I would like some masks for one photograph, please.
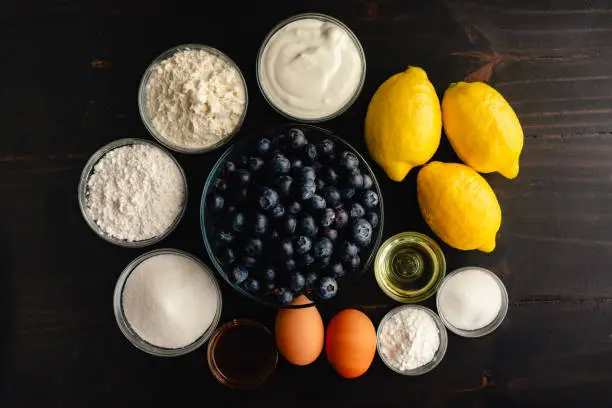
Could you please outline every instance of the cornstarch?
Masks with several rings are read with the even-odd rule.
[[[146,144],[135,144],[117,148],[104,155],[97,163],[88,179],[86,203],[87,212],[104,233],[121,240],[132,241],[139,241],[156,237],[167,231],[181,212],[185,196],[184,181],[179,168],[168,154],[156,147]]]
[[[155,129],[170,143],[185,148],[203,148],[215,144],[233,132],[239,124],[246,107],[246,92],[242,78],[238,70],[227,60],[204,50],[187,49],[178,52],[155,66],[146,85],[146,111]]]

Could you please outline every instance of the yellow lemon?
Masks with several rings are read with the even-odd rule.
[[[439,100],[434,88],[423,69],[416,67],[410,67],[404,72],[394,75],[385,81],[377,90],[369,104],[365,122],[365,141],[371,157],[384,169],[389,178],[395,181],[402,181],[413,167],[424,164],[429,161],[439,146],[441,135],[442,120]]]
[[[495,194],[485,179],[473,169],[463,164],[451,163],[431,162],[420,170],[417,179],[418,202],[423,216],[426,221],[435,234],[452,247],[463,250],[469,250],[478,249],[484,252],[494,251],[496,234],[501,224],[501,210]]]
[[[513,109],[499,92],[490,86],[482,82],[458,82],[450,86],[445,93],[442,103],[443,122],[445,132],[455,151],[461,160],[476,170],[483,173],[498,172],[506,178],[513,179],[519,174],[519,156],[523,147],[524,137],[520,123]]]

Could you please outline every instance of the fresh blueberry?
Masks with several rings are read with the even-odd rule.
[[[248,160],[247,156],[243,155],[242,155],[240,156],[239,157],[237,161],[240,168],[246,168],[248,165]]]
[[[303,180],[310,180],[314,181],[316,178],[316,173],[314,168],[310,166],[303,166],[299,171],[299,177]]]
[[[318,230],[316,225],[315,220],[312,216],[306,214],[300,218],[298,228],[299,233],[306,236],[313,237],[317,234]]]
[[[270,235],[270,237],[273,241],[274,240],[278,239],[280,234],[279,233],[277,230],[273,230]]]
[[[373,180],[370,176],[366,174],[362,174],[363,180],[363,187],[364,189],[368,189],[372,188],[373,184]]]
[[[327,267],[330,263],[331,261],[331,257],[326,257],[319,259],[319,265],[323,267]]]
[[[225,163],[225,172],[227,173],[231,173],[235,171],[236,171],[236,166],[234,162],[230,161],[229,161]]]
[[[332,140],[328,139],[322,139],[318,144],[319,151],[324,155],[328,156],[334,153],[334,143]]]
[[[342,249],[342,253],[343,257],[347,259],[359,253],[359,249],[356,245],[349,241],[345,241],[343,244]]]
[[[280,218],[284,216],[285,212],[285,210],[282,204],[278,204],[272,209],[271,213],[273,218]]]
[[[288,239],[286,239],[282,241],[280,246],[281,254],[287,258],[291,258],[293,255],[294,251],[292,242]]]
[[[320,259],[328,257],[332,255],[333,251],[333,244],[329,238],[323,237],[325,238],[320,238],[316,240],[313,246],[313,253],[316,259]]]
[[[263,287],[263,293],[268,295],[274,293],[275,290],[277,285],[276,282],[272,281],[268,282],[266,282]]]
[[[271,145],[271,144],[270,140],[266,138],[263,138],[258,141],[257,148],[257,150],[260,155],[264,156],[269,152]]]
[[[318,157],[318,153],[315,145],[311,144],[308,144],[306,148],[306,154],[309,159],[314,162],[316,161]]]
[[[321,170],[321,176],[323,180],[329,184],[336,184],[338,181],[339,177],[336,171],[331,167],[326,167]]]
[[[315,171],[316,174],[320,174],[323,168],[323,165],[319,162],[318,161],[313,163],[312,162],[312,166]]]
[[[359,247],[364,247],[370,244],[371,239],[372,235],[372,227],[370,223],[364,219],[359,219],[353,220],[352,227],[352,235],[355,242]]]
[[[333,209],[329,208],[326,208],[322,213],[320,217],[320,225],[324,227],[330,227],[334,222],[336,215],[336,214]]]
[[[257,234],[258,235],[262,235],[266,233],[267,232],[268,222],[267,218],[262,214],[256,213],[253,219],[252,228],[253,233]]]
[[[248,278],[244,283],[244,287],[248,292],[252,293],[256,293],[258,292],[260,288],[260,284],[259,283],[256,279],[252,278]]]
[[[366,214],[365,219],[371,224],[373,228],[376,228],[378,226],[379,222],[379,217],[377,213],[373,212],[370,212]]]
[[[223,179],[220,178],[216,179],[214,184],[217,191],[223,192],[227,190],[227,182]]]
[[[340,191],[342,199],[346,200],[350,200],[355,194],[356,193],[355,188],[351,187],[346,187],[348,188],[344,188]]]
[[[263,167],[264,163],[264,162],[261,158],[257,157],[250,157],[249,159],[248,166],[249,170],[254,172],[259,170]]]
[[[273,267],[268,267],[263,270],[263,276],[266,281],[274,281],[276,277],[276,273]]]
[[[240,257],[240,263],[245,266],[245,267],[250,268],[256,265],[257,262],[255,258],[254,257],[246,256],[247,255]]]
[[[320,280],[319,287],[319,294],[325,299],[329,299],[336,295],[338,289],[338,285],[335,279],[331,277],[325,277]]]
[[[312,180],[304,180],[300,182],[299,193],[301,200],[307,200],[313,196],[315,194],[316,190],[316,186],[314,181]]]
[[[323,231],[323,236],[329,238],[333,243],[338,237],[338,232],[336,229],[330,228],[324,228]]]
[[[295,250],[298,254],[304,254],[310,251],[312,246],[312,242],[310,238],[306,236],[300,236],[294,240],[294,244],[293,246]]]
[[[293,259],[289,259],[285,262],[284,266],[285,270],[290,272],[291,271],[295,270],[296,266],[297,266],[295,260]]]
[[[259,195],[259,203],[260,207],[264,210],[269,210],[276,206],[279,201],[279,197],[278,193],[274,190],[267,187],[265,187],[260,190]]]
[[[349,219],[349,216],[347,212],[343,209],[338,209],[335,214],[335,227],[339,229],[340,229],[344,228],[347,224]]]
[[[326,202],[324,198],[319,195],[316,194],[308,200],[309,208],[314,212],[318,212],[324,210],[326,207]]]
[[[346,272],[342,263],[338,262],[337,262],[329,266],[329,272],[332,277],[337,278],[344,276]]]
[[[276,134],[272,139],[272,145],[273,145],[278,148],[284,146],[286,139],[286,135],[282,134]]]
[[[306,254],[300,255],[299,254],[297,259],[299,264],[303,267],[308,267],[314,263],[315,261],[314,257],[308,253],[304,253]]]
[[[291,214],[296,215],[300,213],[302,209],[302,205],[298,202],[291,202],[287,207],[287,212]]]
[[[247,279],[249,274],[247,269],[241,266],[237,265],[232,268],[231,272],[231,276],[232,280],[235,284],[239,284],[243,282]]]
[[[236,209],[237,208],[233,205],[230,205],[226,207],[226,213],[231,214],[235,213]]]
[[[288,134],[291,145],[292,149],[298,149],[302,148],[308,144],[308,141],[305,136],[303,131],[301,129],[293,128],[288,131]]]
[[[292,171],[296,172],[297,173],[303,166],[303,161],[299,158],[295,157],[290,159]]]
[[[214,210],[216,211],[220,211],[223,209],[225,201],[223,197],[219,195],[214,195],[212,199],[212,205]]]
[[[245,222],[245,218],[243,214],[241,213],[235,213],[232,219],[232,229],[236,232],[240,232],[243,230]]]
[[[282,305],[286,305],[290,303],[293,299],[293,295],[291,291],[287,288],[286,287],[282,287],[278,289],[277,296],[278,300]]]
[[[363,205],[367,208],[373,208],[377,206],[379,202],[379,198],[377,194],[374,191],[370,190],[366,190],[363,194],[362,201]]]
[[[360,218],[364,216],[365,215],[365,211],[362,205],[358,203],[355,202],[351,204],[351,205],[348,212],[350,217],[353,218]]]
[[[248,189],[246,187],[242,187],[238,185],[239,186],[233,186],[233,187],[230,192],[231,198],[237,201],[243,200],[247,197],[248,193]]]
[[[316,272],[312,271],[305,275],[306,286],[309,290],[310,289],[314,288],[316,283],[319,278],[318,274]]]
[[[325,186],[325,182],[320,178],[317,178],[315,181],[316,191],[321,191],[323,190]]]
[[[335,187],[331,186],[328,186],[323,189],[322,194],[328,206],[333,208],[337,208],[341,203],[341,197],[340,193]]]
[[[263,249],[263,244],[261,240],[257,238],[249,238],[246,242],[244,246],[244,253],[250,257],[254,257],[254,258],[258,257],[261,253]]]
[[[287,175],[283,175],[283,176],[278,177],[276,181],[276,186],[281,197],[286,197],[290,195],[291,191],[291,186],[293,182],[293,178],[291,176]]]
[[[359,255],[354,255],[346,260],[345,259],[345,264],[349,267],[354,270],[359,268],[360,263],[360,259]]]
[[[283,221],[283,228],[286,234],[290,235],[294,234],[296,230],[297,222],[296,218],[291,216],[287,216]]]
[[[247,185],[251,179],[251,175],[248,171],[244,169],[241,169],[236,171],[237,176],[236,176],[239,183],[243,185]]]
[[[347,179],[348,184],[352,187],[356,189],[359,189],[363,188],[363,176],[359,171],[358,169],[354,169],[348,174]]]
[[[277,173],[284,174],[289,173],[291,166],[289,159],[281,153],[275,153],[271,161],[273,170]]]
[[[348,151],[346,151],[342,153],[340,163],[342,166],[349,170],[357,169],[359,165],[359,161],[357,157],[352,153]]]
[[[291,274],[290,281],[290,287],[294,292],[298,292],[302,290],[304,288],[306,281],[304,276],[299,272],[294,272]]]
[[[235,260],[235,256],[234,251],[230,248],[222,248],[220,254],[219,253],[219,258],[222,264],[227,266],[232,264]]]
[[[217,235],[217,238],[220,243],[225,245],[230,243],[234,240],[234,236],[231,232],[225,231],[219,231]]]

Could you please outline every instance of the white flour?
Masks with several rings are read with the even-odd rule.
[[[390,365],[399,371],[411,370],[426,364],[433,359],[440,344],[440,334],[435,322],[429,314],[422,310],[408,308],[400,311],[391,316],[384,324],[379,339],[379,349]]]
[[[206,331],[213,321],[218,309],[218,295],[214,278],[195,261],[185,256],[173,254],[162,254],[151,257],[139,264],[132,272],[126,282],[122,294],[122,305],[125,316],[131,328],[144,340],[159,347],[172,348],[181,348],[194,342]]]
[[[171,143],[186,148],[201,148],[213,145],[231,133],[238,125],[246,107],[246,93],[240,73],[225,60],[204,50],[188,50],[178,52],[155,66],[146,86],[146,110],[156,130]]]
[[[95,166],[87,182],[87,212],[104,233],[119,239],[130,241],[139,241],[155,237],[165,232],[180,213],[185,196],[183,179],[179,169],[172,159],[159,148],[142,143],[117,148],[104,155]]]

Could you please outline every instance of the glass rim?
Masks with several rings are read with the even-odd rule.
[[[138,108],[141,119],[145,127],[151,136],[158,142],[167,148],[176,152],[186,154],[201,154],[216,150],[226,144],[235,137],[242,127],[247,113],[249,101],[247,84],[242,72],[236,63],[229,56],[218,49],[207,45],[194,43],[185,43],[167,49],[160,54],[151,61],[145,70],[140,81],[138,91]],[[202,50],[210,53],[226,61],[237,71],[242,83],[245,97],[245,104],[240,118],[234,129],[220,140],[210,146],[191,148],[178,145],[163,137],[157,130],[150,119],[146,109],[146,87],[154,67],[161,62],[169,58],[176,53],[187,49]]]
[[[468,338],[477,338],[485,336],[496,330],[504,320],[507,314],[509,306],[509,298],[507,290],[502,280],[494,273],[488,269],[476,266],[467,266],[456,269],[447,275],[439,289],[436,298],[436,307],[440,317],[445,326],[452,332],[460,336]],[[501,305],[497,315],[490,323],[478,329],[470,330],[461,329],[456,327],[449,322],[440,309],[440,298],[447,282],[462,272],[468,270],[478,270],[485,273],[494,279],[500,290],[501,300]]]
[[[174,357],[183,355],[195,350],[204,344],[211,336],[217,327],[221,316],[222,308],[222,295],[219,283],[217,281],[212,270],[198,258],[187,252],[172,248],[163,248],[150,251],[143,254],[131,261],[122,271],[116,283],[113,295],[113,310],[117,324],[124,337],[134,346],[140,350],[152,355],[160,357]],[[134,270],[144,261],[159,255],[165,254],[171,254],[185,257],[197,263],[201,268],[203,273],[207,273],[210,277],[216,292],[218,296],[217,301],[217,310],[209,327],[193,342],[183,347],[173,349],[157,346],[141,338],[131,327],[123,309],[123,292],[125,284]]]
[[[367,70],[365,52],[361,43],[355,33],[344,23],[338,19],[323,13],[308,12],[294,15],[282,20],[273,27],[264,38],[259,48],[256,60],[256,79],[260,92],[268,104],[278,113],[290,120],[310,124],[324,122],[335,118],[341,115],[349,109],[357,100],[363,89]],[[359,84],[351,97],[339,109],[332,113],[321,117],[307,118],[294,115],[284,111],[281,107],[276,105],[267,94],[262,83],[260,70],[263,54],[270,39],[283,27],[293,22],[307,18],[311,18],[333,23],[337,25],[343,29],[351,39],[357,48],[362,64],[362,71],[360,77]]]
[[[86,163],[83,169],[79,180],[77,196],[81,213],[87,224],[99,237],[112,244],[123,247],[134,248],[140,248],[152,245],[159,242],[168,236],[175,229],[182,219],[186,211],[188,199],[188,185],[186,175],[182,167],[174,156],[163,147],[154,142],[148,140],[136,138],[123,138],[111,142],[101,147],[92,154]],[[142,240],[136,241],[129,241],[116,238],[104,232],[90,215],[87,210],[87,183],[93,171],[96,164],[108,153],[118,148],[138,144],[151,146],[158,149],[172,160],[180,172],[183,183],[184,191],[184,195],[180,210],[175,219],[164,232],[157,236]]]

